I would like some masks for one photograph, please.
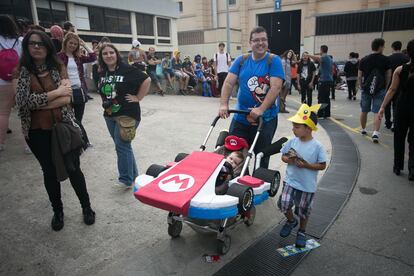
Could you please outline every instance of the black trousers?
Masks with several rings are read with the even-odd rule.
[[[55,167],[52,160],[51,145],[51,130],[45,130],[38,129],[29,131],[29,139],[26,141],[34,155],[39,162],[43,172],[45,187],[54,212],[63,211],[63,204],[61,198],[61,188],[60,183],[57,179]],[[90,202],[85,180],[84,176],[80,168],[79,157],[76,162],[76,170],[70,173],[69,176],[70,182],[76,194],[80,201],[82,208],[90,207]]]
[[[335,100],[335,89],[336,85],[337,77],[334,76],[333,78],[333,82],[331,82],[331,89],[330,87],[331,91],[331,99]]]
[[[85,140],[88,144],[89,142],[89,141],[86,130],[85,129],[82,124],[82,121],[84,113],[85,107],[85,103],[81,103],[83,104],[72,104],[76,120],[80,124],[82,129],[83,129],[83,135],[85,136]]]
[[[220,96],[221,96],[221,90],[223,86],[225,79],[226,78],[228,73],[226,72],[220,72],[222,73],[218,73],[218,83],[219,81],[217,95]]]
[[[332,84],[332,81],[320,81],[318,85],[318,103],[321,103],[322,105],[318,112],[318,117],[330,117],[331,109],[330,97],[330,92]]]
[[[397,109],[394,125],[394,167],[401,169],[405,168],[404,166],[405,143],[407,138],[409,146],[409,152],[408,167],[410,171],[414,170],[414,119],[414,112],[403,112],[406,114],[401,114],[399,109]]]
[[[357,80],[347,80],[348,94],[348,99],[352,99],[351,98],[356,96],[357,91],[356,90],[356,84]]]
[[[301,102],[303,103],[307,103],[307,105],[311,106],[312,104],[312,96],[313,88],[309,88],[309,82],[304,79],[300,79],[300,83],[301,89],[300,88],[301,98]]]

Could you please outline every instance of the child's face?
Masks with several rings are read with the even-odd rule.
[[[295,136],[299,138],[302,138],[307,137],[311,134],[312,130],[307,126],[303,124],[301,124],[293,123],[293,127],[292,130]]]
[[[230,163],[233,169],[235,169],[237,167],[241,164],[243,160],[236,155],[235,153],[231,153],[228,157],[227,155],[226,161]]]

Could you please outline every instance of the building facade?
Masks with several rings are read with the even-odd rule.
[[[0,3],[0,13],[10,14],[16,18],[24,18],[47,29],[53,24],[62,25],[63,22],[68,20],[72,22],[76,27],[77,32],[84,41],[89,42],[93,40],[99,40],[104,36],[108,37],[122,53],[131,50],[131,44],[133,39],[138,39],[142,44],[142,48],[147,51],[150,46],[154,47],[160,52],[171,52],[177,48],[178,43],[176,22],[179,15],[179,7],[177,1],[173,0],[122,0],[118,1],[104,0],[95,1],[95,0],[56,1],[46,0],[2,0]]]
[[[414,3],[410,0],[285,0],[278,1],[268,0],[179,0],[180,16],[177,22],[179,48],[184,53],[190,55],[201,54],[205,56],[212,57],[217,50],[217,46],[220,41],[227,42],[226,29],[227,23],[226,1],[229,1],[230,33],[230,53],[234,57],[249,50],[249,35],[252,28],[259,25],[264,26],[269,33],[269,49],[278,55],[288,49],[292,49],[299,53],[305,51],[312,53],[319,52],[320,45],[324,44],[328,45],[330,54],[337,60],[346,60],[350,51],[358,52],[361,57],[371,52],[370,45],[373,38],[382,37],[386,40],[385,54],[389,54],[391,50],[390,46],[393,41],[398,40],[402,41],[404,48],[410,39],[414,39]]]

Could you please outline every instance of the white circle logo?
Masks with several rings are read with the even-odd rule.
[[[173,175],[167,176],[167,177],[159,181],[158,185],[160,189],[166,192],[180,192],[188,189],[192,187],[193,186],[195,181],[193,177],[189,175],[183,174],[175,174]]]
[[[235,146],[237,145],[237,141],[234,139],[230,139],[230,145]]]

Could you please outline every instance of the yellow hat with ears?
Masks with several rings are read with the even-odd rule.
[[[304,124],[308,126],[314,131],[318,130],[317,129],[316,124],[317,126],[317,113],[319,109],[321,106],[321,104],[317,104],[310,107],[306,104],[302,104],[301,106],[295,115],[287,119],[290,121],[300,124]]]

